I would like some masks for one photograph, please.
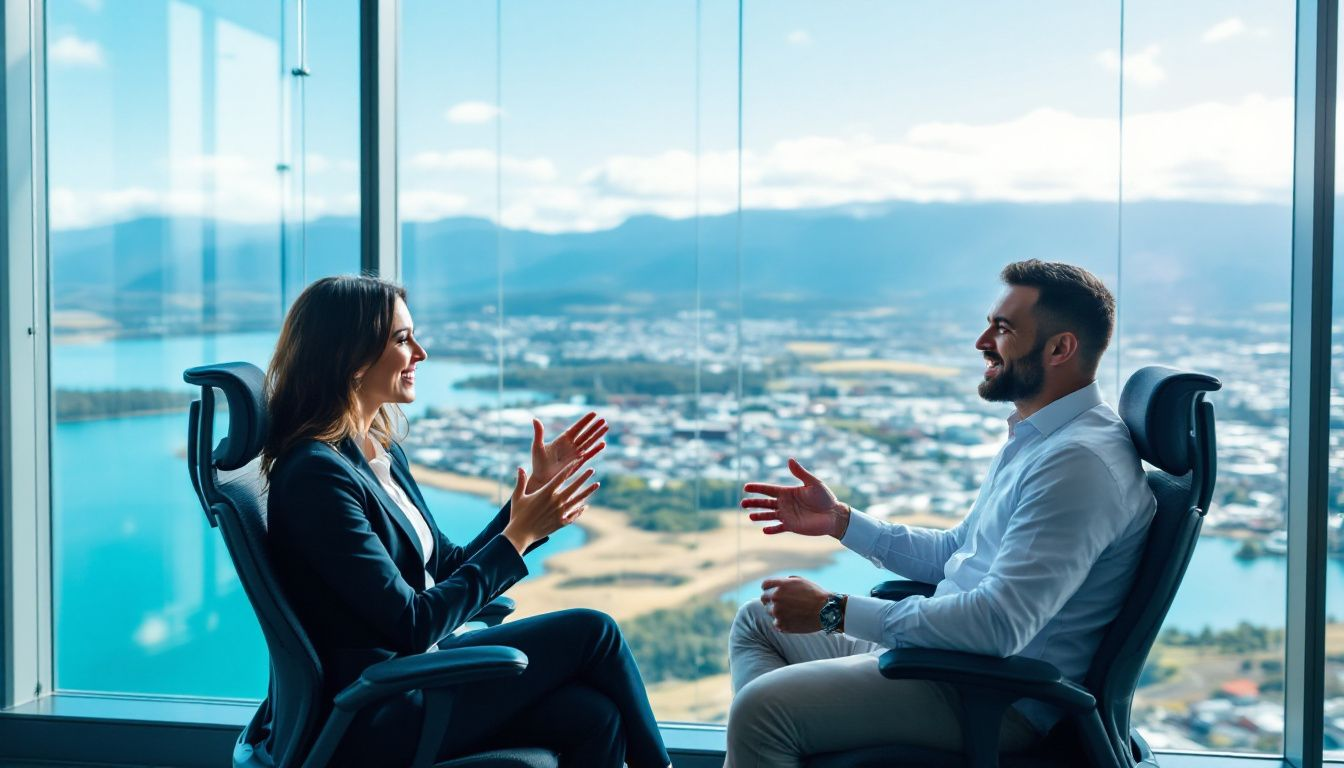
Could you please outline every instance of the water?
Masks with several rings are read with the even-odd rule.
[[[89,390],[146,388],[188,391],[193,389],[181,379],[186,368],[209,363],[235,361],[251,362],[264,370],[273,352],[276,335],[273,331],[159,339],[129,339],[97,344],[57,344],[51,349],[52,388]],[[432,356],[420,364],[417,379],[417,402],[402,407],[408,416],[420,416],[428,406],[466,408],[534,402],[544,399],[542,394],[526,390],[512,390],[501,394],[495,391],[458,389],[456,384],[470,377],[496,374],[496,366],[440,360]]]

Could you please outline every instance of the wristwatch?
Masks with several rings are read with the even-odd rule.
[[[842,630],[844,619],[844,612],[847,596],[843,594],[831,594],[821,609],[819,614],[821,629],[828,634],[833,634]]]

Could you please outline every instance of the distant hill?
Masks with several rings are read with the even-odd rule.
[[[792,211],[747,211],[740,217],[743,290],[754,312],[791,311],[809,304],[906,307],[917,311],[983,309],[997,291],[996,272],[1004,262],[1029,257],[1076,262],[1095,270],[1115,286],[1118,225],[1115,206],[1101,203],[1025,204],[893,204]],[[458,306],[491,302],[496,292],[496,247],[504,258],[506,299],[510,312],[550,312],[576,304],[622,303],[631,307],[689,307],[696,285],[695,242],[700,241],[699,282],[706,307],[734,299],[739,217],[724,214],[695,221],[639,216],[603,232],[551,234],[497,228],[487,220],[464,218],[405,224],[403,230],[404,280],[412,289],[418,315],[429,318]],[[277,323],[280,315],[279,225],[216,224],[194,219],[141,218],[103,227],[52,232],[52,286],[56,308],[91,310],[127,321],[193,307],[211,287],[221,325]],[[1290,213],[1288,206],[1142,202],[1125,205],[1122,299],[1128,311],[1170,314],[1184,307],[1192,312],[1239,313],[1253,307],[1289,302]],[[358,265],[358,222],[330,217],[308,224],[306,274],[353,271]],[[302,274],[291,236],[287,278],[291,292]]]

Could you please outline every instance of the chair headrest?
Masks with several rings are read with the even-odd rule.
[[[1142,459],[1170,474],[1180,476],[1188,472],[1193,464],[1191,435],[1194,428],[1194,400],[1199,393],[1220,390],[1221,382],[1212,376],[1161,366],[1149,366],[1136,371],[1125,384],[1120,400],[1120,414]]]
[[[259,368],[247,362],[231,362],[196,367],[186,370],[183,377],[186,382],[197,386],[218,388],[223,391],[228,403],[229,421],[228,433],[213,451],[214,464],[221,470],[235,470],[244,466],[258,454],[263,446],[269,430],[268,416],[264,396],[264,375]],[[203,419],[213,418],[213,414],[202,414]]]

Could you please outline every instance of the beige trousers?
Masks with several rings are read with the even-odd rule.
[[[950,686],[926,681],[885,679],[878,671],[878,657],[885,648],[842,634],[788,634],[777,631],[764,605],[755,599],[740,608],[730,633],[730,669],[735,696],[729,714],[725,768],[793,768],[810,755],[889,744],[955,750],[962,746],[957,694]],[[1010,709],[1005,717],[1000,741],[1003,751],[1021,750],[1040,738],[1033,728],[1016,710]]]

